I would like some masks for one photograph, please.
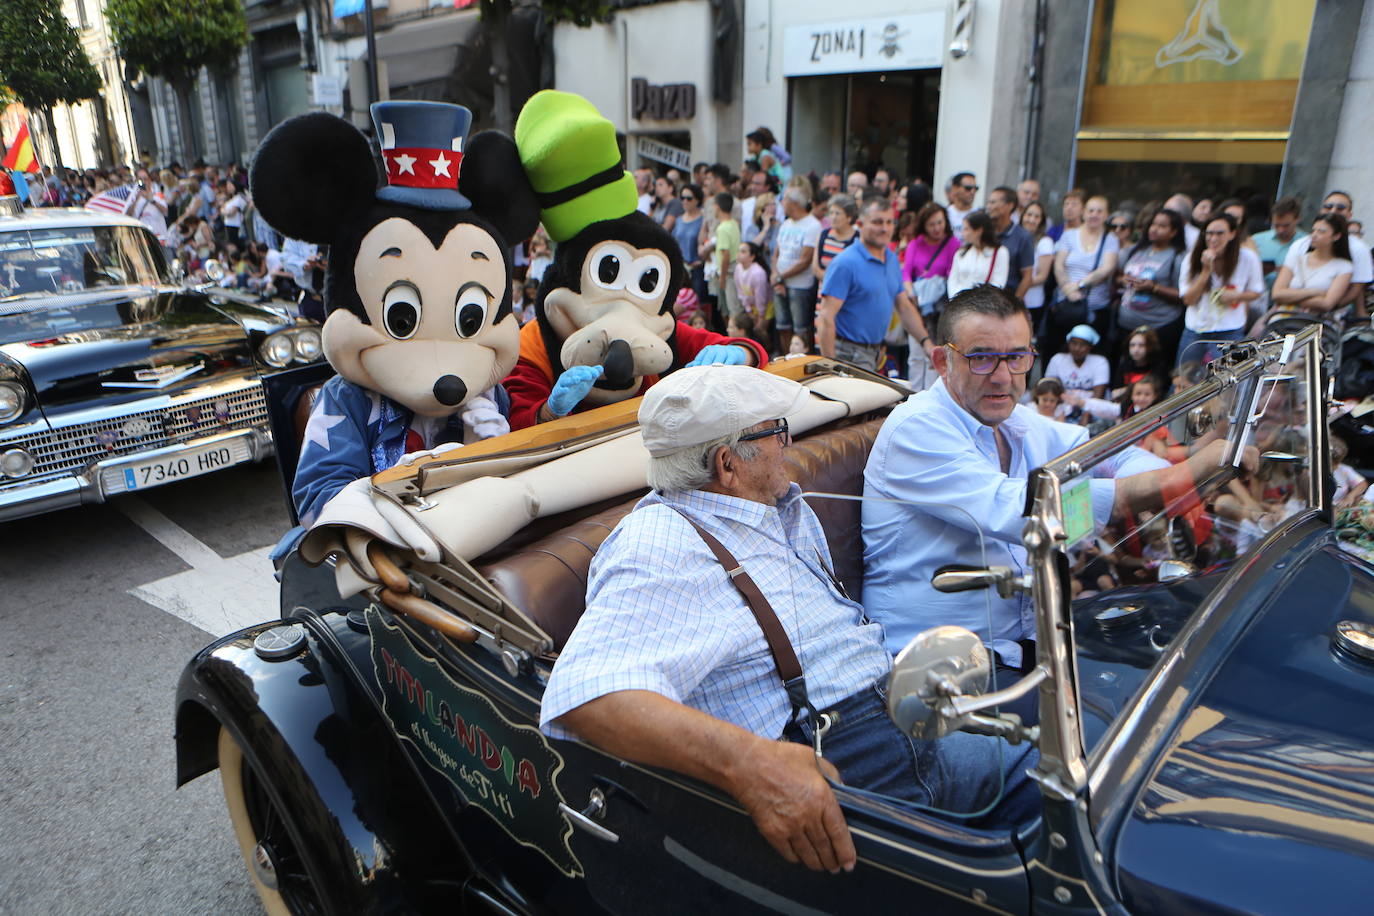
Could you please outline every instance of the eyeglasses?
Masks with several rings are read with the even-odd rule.
[[[780,419],[777,425],[767,429],[743,434],[739,437],[738,442],[746,442],[764,439],[776,435],[781,437],[783,446],[790,445],[792,441],[787,421],[786,419]]]
[[[1013,374],[1024,374],[1029,371],[1037,354],[1034,348],[1010,352],[979,352],[965,355],[953,342],[945,345],[962,357],[968,362],[970,371],[975,375],[992,375],[997,369],[999,364],[1005,360],[1008,370]]]
[[[960,187],[963,190],[970,192],[975,192],[979,189],[979,185],[967,185],[961,184]]]
[[[1109,228],[1114,231],[1119,231],[1132,229],[1129,223],[1110,223]]]
[[[697,198],[693,195],[689,194],[683,194],[680,199],[684,201],[694,202]]]

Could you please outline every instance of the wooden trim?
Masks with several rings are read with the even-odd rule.
[[[406,466],[398,466],[378,472],[371,477],[375,486],[414,479],[423,467],[432,462],[471,461],[507,453],[536,451],[636,425],[642,396],[574,414],[503,435],[464,445],[461,450]],[[816,355],[769,362],[764,371],[800,382],[806,375],[806,366],[821,359]]]
[[[1078,159],[1082,161],[1187,162],[1251,164],[1282,164],[1284,160],[1286,140],[1245,140],[1091,139],[1078,140]]]
[[[1268,80],[1126,86],[1088,85],[1081,127],[1087,129],[1246,131],[1251,130],[1289,130],[1298,86],[1298,80]]]

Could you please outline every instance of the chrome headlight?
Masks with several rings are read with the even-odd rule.
[[[34,456],[29,452],[23,449],[15,448],[0,454],[0,475],[10,478],[21,478],[31,473],[36,463]]]
[[[7,423],[16,419],[25,412],[27,399],[24,387],[20,383],[9,381],[0,381],[0,423]]]
[[[295,345],[291,332],[277,332],[267,337],[261,346],[259,352],[266,363],[273,368],[283,368],[290,364],[295,350]]]
[[[322,338],[319,330],[312,327],[306,327],[295,330],[294,341],[294,350],[296,359],[305,363],[313,362],[321,356],[322,350]]]

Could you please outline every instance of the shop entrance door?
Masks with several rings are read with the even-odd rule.
[[[939,69],[885,72],[872,72],[796,78],[789,80],[789,145],[796,171],[863,171],[871,175],[879,166],[894,170],[903,182],[918,176],[929,183],[933,172],[939,101]]]

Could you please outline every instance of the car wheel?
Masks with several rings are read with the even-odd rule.
[[[239,847],[251,878],[269,916],[284,916],[325,913],[325,909],[317,880],[301,854],[296,826],[271,796],[266,783],[254,767],[246,760],[239,745],[226,729],[221,727],[218,744],[219,763],[226,803]]]

